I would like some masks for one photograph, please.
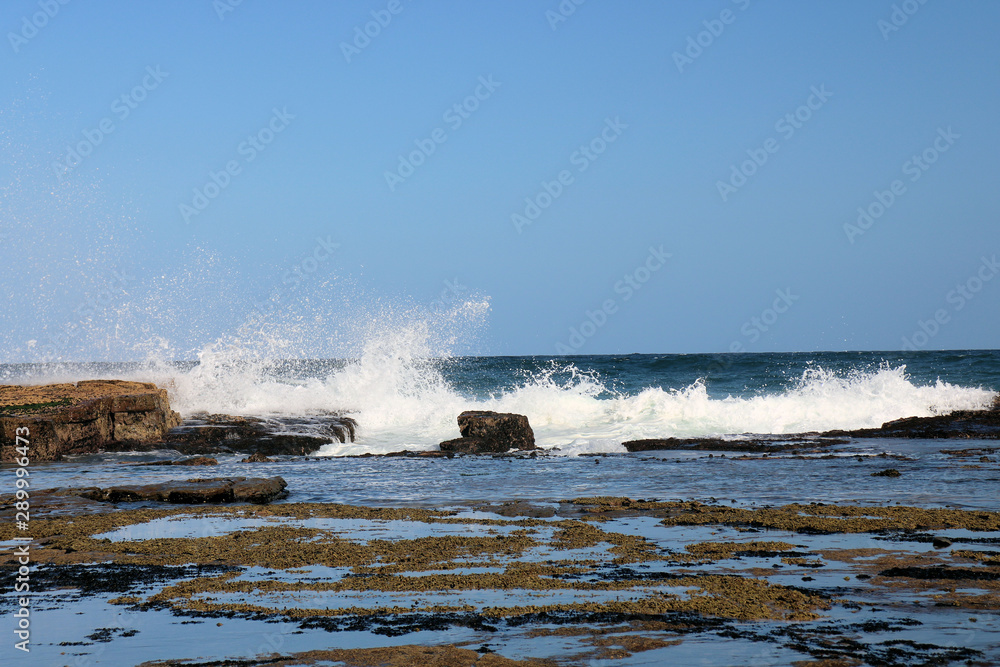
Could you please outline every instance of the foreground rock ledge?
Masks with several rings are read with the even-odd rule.
[[[160,441],[167,432],[181,423],[179,414],[170,409],[166,391],[151,383],[116,380],[91,380],[74,383],[32,386],[0,385],[0,460],[10,462],[19,457],[15,449],[17,428],[28,427],[30,461],[57,460],[68,454],[93,453],[112,446],[121,450],[135,444]]]
[[[124,485],[101,489],[96,487],[70,490],[71,494],[92,500],[111,503],[149,501],[182,504],[223,503],[245,503],[266,504],[273,500],[287,496],[287,482],[282,478],[277,476],[269,478],[251,478],[239,477],[183,480],[143,485]]]

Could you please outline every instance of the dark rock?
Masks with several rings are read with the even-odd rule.
[[[980,456],[979,461],[983,463],[988,463],[993,461],[987,456]]]
[[[716,438],[686,438],[646,439],[622,442],[628,452],[654,451],[659,450],[669,451],[673,450],[696,451],[723,451],[780,453],[784,452],[799,453],[818,453],[830,446],[847,443],[849,440],[818,437],[804,435],[786,435],[769,437],[763,436],[737,440]]]
[[[943,439],[969,438],[984,439],[1000,439],[1000,409],[996,399],[991,410],[979,410],[957,411],[948,414],[929,417],[910,417],[887,422],[878,428],[849,431],[831,431],[824,434],[830,436],[849,436],[857,438],[886,438]]]
[[[199,456],[186,459],[183,459],[173,462],[172,465],[192,466],[201,466],[218,465],[217,459],[203,456]]]
[[[151,383],[111,380],[92,380],[73,383],[34,386],[0,385],[0,461],[13,461],[17,457],[16,444],[17,429],[27,427],[32,461],[57,460],[68,454],[94,453],[108,448],[127,449],[137,445],[155,448],[169,429],[180,424],[180,416],[170,408],[166,391]]]
[[[471,437],[461,437],[445,441],[440,443],[440,451],[444,452],[461,453],[477,453],[493,450],[487,449],[486,442],[479,438]]]
[[[972,448],[956,449],[944,449],[939,451],[943,454],[950,456],[962,458],[973,457],[981,457],[988,455],[996,454],[1000,449],[987,447],[983,448],[977,447]]]
[[[382,454],[374,454],[368,453],[349,457],[347,458],[363,457],[361,458],[380,457],[394,457],[417,458],[454,458],[454,453],[432,450],[403,450]]]
[[[277,476],[269,478],[236,478],[236,483],[232,486],[234,502],[248,502],[258,504],[265,504],[276,498],[287,496],[287,484],[283,478]]]
[[[354,441],[356,425],[355,419],[332,414],[307,417],[265,419],[257,417],[200,414],[188,419],[168,433],[162,446],[169,447],[186,454],[233,453],[304,456],[313,453],[335,438],[338,442]]]
[[[106,488],[91,488],[74,490],[76,495],[96,501],[113,503],[147,501],[187,504],[245,502],[264,504],[286,495],[285,489],[288,485],[281,477],[261,478],[234,477],[230,478],[196,479],[183,480],[144,485],[125,485]]]
[[[501,503],[497,505],[491,504],[485,504],[473,506],[477,511],[490,512],[509,518],[520,517],[543,518],[550,518],[555,516],[556,512],[554,508],[549,506],[540,506],[521,500],[514,500]]]
[[[218,465],[218,461],[214,458],[200,456],[183,459],[147,462],[139,463],[134,465],[141,466],[162,466],[166,465],[189,466],[199,466]]]
[[[898,567],[880,571],[878,576],[887,577],[903,577],[924,580],[948,580],[957,581],[966,580],[995,581],[1000,580],[1000,573],[992,571],[942,566],[914,567]]]
[[[504,453],[512,449],[525,451],[536,449],[534,435],[526,416],[512,413],[498,413],[490,411],[465,411],[459,415],[457,419],[461,435],[460,442],[449,446],[464,448],[475,448],[469,453]]]
[[[932,546],[936,549],[943,549],[952,546],[952,541],[946,538],[942,537],[935,537],[932,542]]]
[[[250,456],[241,460],[241,462],[246,463],[273,462],[275,462],[275,460],[268,457],[259,451],[258,451]]]
[[[900,477],[901,473],[895,469],[886,469],[878,472],[872,473],[871,472],[871,476],[890,477]]]

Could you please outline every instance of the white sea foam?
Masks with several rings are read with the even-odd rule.
[[[136,379],[153,380],[168,388],[174,408],[186,416],[196,412],[276,416],[299,416],[338,412],[355,417],[359,424],[356,443],[324,445],[320,454],[335,455],[435,449],[441,441],[459,436],[456,418],[461,411],[474,409],[527,414],[539,445],[569,455],[593,452],[620,452],[624,441],[645,438],[719,436],[738,434],[781,434],[874,427],[900,417],[941,415],[955,410],[987,408],[994,395],[990,390],[946,383],[918,384],[898,365],[840,373],[813,366],[782,390],[723,397],[711,396],[702,380],[680,388],[647,387],[627,394],[614,388],[609,380],[559,359],[507,386],[480,387],[477,396],[471,388],[452,386],[441,367],[455,341],[482,324],[489,309],[488,299],[472,299],[439,313],[366,312],[353,334],[358,340],[352,360],[327,365],[324,372],[297,372],[273,361],[288,350],[311,346],[299,339],[293,344],[273,332],[290,333],[287,327],[251,325],[237,335],[206,346],[198,353],[198,364],[184,372],[165,362],[152,362],[136,374]]]
[[[321,378],[279,379],[268,364],[246,358],[241,350],[211,347],[202,351],[199,364],[189,372],[174,375],[170,384],[175,406],[184,413],[200,411],[244,414],[303,415],[342,410],[359,421],[357,443],[327,445],[319,453],[330,455],[389,452],[404,449],[434,449],[441,441],[459,436],[455,417],[464,410],[475,409],[527,414],[540,447],[555,448],[565,454],[624,451],[620,443],[632,439],[758,433],[781,434],[874,427],[898,417],[939,415],[958,409],[986,408],[994,394],[986,389],[963,387],[939,381],[930,385],[915,385],[903,366],[839,373],[812,367],[783,392],[734,397],[710,397],[702,380],[680,389],[648,387],[632,395],[613,390],[596,374],[581,371],[571,364],[553,361],[548,368],[488,397],[476,397],[448,383],[429,344],[433,323],[421,321],[375,334],[363,344],[359,358],[345,362]]]

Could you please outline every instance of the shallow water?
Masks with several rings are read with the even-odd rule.
[[[661,549],[660,553],[682,554],[694,543],[786,542],[792,547],[777,553],[731,555],[679,563],[658,559],[613,565],[608,542],[585,548],[558,548],[545,519],[528,530],[540,544],[508,555],[493,554],[496,565],[398,573],[404,579],[449,575],[449,580],[498,572],[517,563],[578,562],[587,572],[561,580],[568,588],[537,590],[514,587],[503,589],[420,589],[393,591],[368,590],[353,568],[315,565],[285,569],[263,565],[240,568],[229,581],[265,586],[270,582],[294,586],[296,590],[228,592],[221,588],[194,593],[188,600],[227,605],[249,604],[275,611],[269,622],[242,615],[173,614],[164,610],[135,608],[108,603],[116,594],[80,594],[72,589],[35,593],[33,652],[40,664],[131,664],[150,659],[246,659],[278,652],[286,654],[328,647],[361,647],[450,643],[489,648],[508,658],[576,658],[574,664],[656,665],[660,664],[737,665],[788,665],[807,658],[800,645],[822,646],[824,642],[854,641],[875,664],[905,665],[940,655],[945,665],[968,649],[979,651],[985,665],[1000,654],[1000,608],[966,609],[935,605],[935,594],[946,591],[979,595],[985,591],[975,582],[929,582],[929,587],[893,587],[861,577],[883,556],[947,558],[966,538],[1000,540],[1000,533],[955,529],[936,531],[957,541],[951,549],[936,549],[912,535],[814,534],[724,526],[664,526],[658,516],[607,516],[595,524],[602,532],[642,536]],[[814,621],[725,621],[679,632],[664,628],[629,627],[624,621],[508,624],[497,618],[490,628],[468,628],[448,623],[434,630],[419,630],[420,609],[433,605],[491,607],[616,602],[667,594],[683,600],[701,591],[676,584],[676,578],[713,574],[763,578],[772,584],[824,595],[834,603]],[[486,511],[461,512],[468,525],[418,521],[274,517],[259,519],[180,514],[95,535],[114,539],[128,535],[135,538],[215,536],[272,524],[329,531],[329,535],[359,543],[386,539],[406,541],[429,536],[504,534],[523,526],[521,518],[503,518]],[[347,629],[332,631],[283,619],[279,610],[356,608],[367,609],[383,606],[413,609],[414,628],[401,634]],[[624,642],[630,637],[672,643],[658,648],[636,648],[632,655],[607,660],[594,651],[601,641]],[[129,595],[149,596],[164,589],[165,583],[133,585]],[[589,586],[625,579],[630,583],[620,589],[594,590]],[[877,662],[878,656],[901,648],[905,651],[899,659]],[[878,549],[878,553],[840,558],[839,554],[858,549]],[[358,581],[342,591],[323,590],[329,583]],[[791,562],[788,557],[804,557],[805,564]]]
[[[752,509],[796,503],[890,505],[994,511],[1000,510],[1000,455],[956,457],[941,450],[997,447],[997,440],[855,439],[817,455],[676,451],[625,453],[621,441],[632,438],[770,433],[876,426],[885,420],[986,406],[1000,386],[1000,352],[802,354],[798,355],[634,355],[626,357],[422,359],[391,345],[355,360],[268,363],[227,359],[221,351],[204,355],[201,364],[97,365],[64,367],[0,366],[5,381],[123,377],[162,382],[179,410],[306,417],[321,410],[344,409],[360,421],[356,444],[329,443],[314,457],[278,457],[277,463],[240,463],[244,455],[220,455],[217,467],[187,468],[130,465],[177,456],[174,452],[89,455],[30,465],[32,489],[152,483],[196,477],[283,477],[290,495],[278,503],[337,503],[367,507],[416,507],[455,511],[457,519],[509,521],[508,526],[349,519],[207,516],[155,519],[98,534],[113,541],[215,536],[282,524],[318,529],[354,542],[415,540],[427,536],[503,535],[519,527],[483,505],[520,500],[560,513],[553,520],[575,515],[565,501],[596,496],[689,501]],[[1000,534],[953,529],[932,531],[955,542],[950,548],[934,549],[928,535],[896,533],[815,535],[719,526],[664,526],[657,517],[622,516],[597,524],[601,529],[647,538],[666,554],[683,554],[687,545],[710,541],[784,541],[823,567],[786,563],[781,554],[685,563],[684,572],[742,574],[802,590],[852,598],[859,606],[834,606],[821,621],[804,623],[751,622],[685,632],[643,631],[642,636],[680,643],[613,659],[595,657],[593,642],[603,635],[533,636],[530,631],[565,628],[547,623],[474,629],[453,625],[394,636],[367,630],[338,630],[238,618],[189,618],[161,610],[133,611],[107,602],[118,594],[77,595],[72,589],[38,592],[34,656],[43,664],[131,664],[155,658],[216,660],[329,647],[461,643],[496,651],[507,658],[588,656],[582,664],[785,665],[809,657],[793,649],[798,635],[836,624],[841,635],[889,651],[893,641],[934,642],[942,659],[948,646],[980,649],[987,662],[1000,659],[1000,605],[974,610],[934,605],[944,588],[984,594],[965,580],[927,587],[881,587],[858,577],[878,556],[842,562],[819,553],[850,549],[884,549],[902,557],[947,559],[957,549],[999,550]],[[401,592],[198,593],[195,599],[242,600],[268,606],[470,604],[475,607],[614,599],[639,593],[635,590],[500,590]],[[544,451],[533,457],[343,457],[350,454],[436,448],[439,441],[457,436],[457,413],[475,407],[527,414]],[[505,560],[504,564],[561,558],[604,563],[577,579],[584,584],[614,576],[606,544],[575,549],[542,545]],[[288,571],[257,563],[240,571],[233,581],[322,583],[341,580],[350,569],[319,564]],[[496,574],[498,566],[460,556],[452,569],[429,569],[400,576]],[[654,560],[627,566],[641,576],[670,575],[678,565]],[[684,595],[667,579],[653,580],[648,589]],[[553,532],[541,524],[533,534],[545,543]],[[168,585],[162,582],[133,593],[148,596]],[[888,467],[900,471],[900,477],[872,477]],[[896,621],[909,618],[923,624],[911,627]]]
[[[626,356],[426,358],[426,334],[402,329],[370,342],[358,359],[267,361],[240,347],[206,348],[195,363],[0,365],[2,382],[39,383],[97,378],[122,378],[156,382],[169,391],[172,406],[186,416],[199,412],[301,418],[337,410],[358,419],[357,442],[344,444],[333,441],[319,451],[324,455],[384,453],[406,449],[435,449],[439,442],[459,436],[455,417],[464,410],[493,410],[527,415],[539,446],[566,455],[600,452],[622,452],[623,441],[645,438],[719,436],[744,433],[781,434],[875,427],[894,419],[987,407],[1000,388],[1000,351],[748,354],[728,355],[630,355]]]
[[[720,499],[740,505],[784,504],[794,502],[845,502],[869,504],[897,503],[916,506],[997,509],[1000,492],[1000,456],[982,464],[977,456],[961,460],[941,453],[941,449],[996,447],[996,441],[938,441],[866,439],[835,447],[836,458],[746,455],[732,452],[661,452],[571,457],[548,455],[528,458],[457,457],[453,459],[391,458],[284,458],[276,463],[241,464],[242,455],[219,456],[219,466],[179,471],[176,467],[132,466],[127,464],[170,457],[168,452],[139,455],[110,454],[69,458],[63,462],[33,464],[32,473],[39,488],[103,486],[123,483],[155,483],[179,478],[237,476],[260,477],[281,476],[288,482],[289,502],[330,502],[376,506],[405,505],[435,507],[461,506],[480,501],[499,502],[516,499],[550,501],[605,495],[644,498],[696,500]],[[872,473],[895,467],[902,475],[896,478],[872,477]]]

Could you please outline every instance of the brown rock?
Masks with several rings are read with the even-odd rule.
[[[16,458],[16,435],[27,433],[31,461],[56,460],[67,454],[93,453],[109,446],[124,448],[130,444],[159,442],[167,431],[180,423],[180,416],[170,408],[166,391],[151,383],[114,380],[92,380],[73,383],[34,386],[0,385],[0,460],[11,461]]]
[[[487,451],[485,441],[474,437],[462,437],[441,442],[439,446],[441,452],[464,453],[479,453],[483,451]]]
[[[245,502],[264,504],[285,495],[286,482],[281,477],[263,478],[234,477],[229,478],[195,479],[183,480],[144,485],[123,485],[103,489],[97,488],[75,489],[75,495],[97,501],[113,503],[147,501],[187,504]]]
[[[186,459],[183,459],[172,462],[172,465],[191,466],[203,466],[218,465],[217,459],[209,457],[199,456]]]
[[[892,477],[900,477],[901,473],[895,469],[887,469],[870,474],[871,476]]]
[[[498,413],[490,411],[465,411],[459,415],[457,419],[462,438],[446,442],[448,446],[455,448],[447,451],[468,451],[468,453],[504,453],[511,449],[524,450],[536,449],[534,435],[526,416],[512,413]]]
[[[240,479],[233,486],[233,502],[249,502],[259,504],[265,504],[276,498],[285,496],[287,484],[283,478],[277,476],[269,478],[256,478]]]

